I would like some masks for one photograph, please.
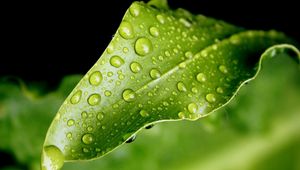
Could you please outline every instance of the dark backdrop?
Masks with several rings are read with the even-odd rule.
[[[51,87],[55,87],[62,77],[67,74],[85,74],[88,70],[97,60],[110,41],[118,26],[125,11],[131,4],[133,0],[107,0],[104,5],[99,1],[96,3],[83,2],[57,3],[52,2],[32,3],[19,3],[15,2],[6,5],[2,4],[3,12],[1,23],[2,30],[0,62],[0,77],[10,75],[19,77],[27,81],[44,82]],[[300,41],[299,26],[299,18],[297,14],[298,5],[291,0],[280,1],[280,4],[274,1],[252,0],[241,0],[237,2],[227,1],[197,0],[169,0],[169,4],[173,8],[183,7],[194,13],[200,13],[212,17],[224,20],[247,28],[256,29],[276,29],[284,32]]]

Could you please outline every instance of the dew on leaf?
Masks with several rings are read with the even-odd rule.
[[[112,56],[110,59],[110,64],[115,67],[118,68],[124,64],[124,60],[119,56],[115,55],[116,56]]]
[[[137,62],[133,62],[130,64],[130,68],[133,73],[137,73],[141,71],[142,70],[142,66]]]
[[[149,114],[147,111],[143,110],[142,110],[138,113],[143,117],[148,117],[149,115]]]
[[[158,28],[154,27],[150,27],[149,31],[152,36],[157,37],[159,36],[159,32]]]
[[[190,103],[188,106],[188,111],[193,114],[197,113],[198,107],[196,103]]]
[[[151,51],[152,53],[153,47],[152,42],[147,38],[143,37],[138,39],[137,40],[135,43],[135,50],[138,55],[143,56],[144,56],[150,53]]]
[[[83,91],[79,90],[78,91],[74,93],[70,100],[70,101],[72,104],[76,104],[79,103],[80,99],[81,101],[82,92]]]
[[[186,92],[187,90],[184,83],[182,82],[178,82],[177,85],[177,89],[182,92]]]
[[[160,71],[156,69],[151,69],[150,72],[150,76],[152,79],[156,79],[160,77],[161,75]]]
[[[129,102],[134,101],[136,96],[135,92],[131,89],[126,89],[125,91],[124,89],[122,96],[125,101]]]
[[[87,100],[89,105],[94,106],[100,103],[101,97],[99,94],[95,93],[95,94],[90,95]]]
[[[89,144],[93,143],[94,139],[93,135],[89,133],[85,134],[82,136],[82,142],[85,144]]]
[[[196,77],[197,81],[201,82],[202,83],[206,81],[206,77],[204,73],[198,73]]]
[[[208,102],[212,103],[216,102],[216,98],[214,94],[210,93],[205,96],[207,97],[205,97]]]
[[[103,78],[101,72],[97,71],[96,71],[92,73],[89,78],[89,82],[91,85],[98,86],[101,82]]]

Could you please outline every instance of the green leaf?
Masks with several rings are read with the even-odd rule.
[[[88,160],[103,156],[128,140],[143,127],[156,122],[187,119],[196,120],[209,114],[229,102],[241,85],[253,79],[259,71],[263,60],[274,57],[278,54],[291,52],[299,62],[299,51],[291,45],[278,45],[266,50],[270,46],[281,43],[293,43],[281,33],[274,31],[247,31],[229,24],[199,15],[195,16],[182,9],[174,11],[168,10],[165,3],[158,3],[154,0],[151,6],[141,2],[136,2],[132,4],[126,13],[115,36],[96,64],[92,67],[67,98],[59,110],[49,129],[45,140],[42,159],[42,169],[60,169],[65,161]],[[259,57],[265,50],[265,53]]]

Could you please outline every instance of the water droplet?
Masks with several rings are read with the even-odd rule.
[[[67,123],[68,126],[73,126],[75,123],[76,122],[72,119],[69,119]]]
[[[104,117],[103,112],[102,114],[101,112],[97,114],[97,118],[99,121],[103,119]]]
[[[186,27],[191,27],[192,25],[189,21],[183,18],[180,18],[179,21],[181,23]]]
[[[192,52],[188,51],[186,52],[185,53],[185,57],[188,58],[192,58],[193,56]]]
[[[147,111],[143,110],[142,110],[138,113],[143,117],[148,117],[149,115],[149,114]]]
[[[114,49],[114,47],[113,43],[110,43],[107,48],[106,50],[108,51],[106,52],[110,54],[113,53]]]
[[[182,82],[178,82],[177,85],[177,89],[182,92],[186,92],[187,90],[184,83]]]
[[[78,91],[74,93],[70,100],[70,101],[72,104],[76,104],[81,100],[82,92],[83,91],[79,90]]]
[[[163,16],[159,14],[159,15],[156,16],[156,18],[158,21],[159,22],[162,24],[166,23],[165,22],[165,18]]]
[[[119,34],[125,39],[129,39],[134,38],[134,31],[132,26],[129,22],[125,21],[123,21],[120,25],[119,30]]]
[[[186,68],[186,63],[184,62],[182,62],[179,64],[179,68],[183,69]]]
[[[185,116],[184,112],[180,112],[179,111],[178,116],[180,119],[184,119],[185,117]]]
[[[227,67],[223,65],[220,65],[219,68],[220,71],[225,74],[228,73]]]
[[[124,47],[123,50],[124,53],[126,53],[130,50],[126,47]]]
[[[161,75],[160,71],[156,69],[151,69],[150,72],[150,76],[152,79],[156,79],[160,77]]]
[[[88,133],[82,136],[82,142],[85,144],[91,144],[94,140],[94,138],[92,134]]]
[[[150,29],[149,30],[151,35],[155,37],[158,37],[159,36],[159,32],[158,28],[154,27],[150,27]]]
[[[135,99],[136,94],[135,93],[132,89],[128,89],[124,90],[122,95],[124,100],[128,102],[134,101]]]
[[[93,129],[93,127],[89,126],[88,125],[87,129],[90,133]]]
[[[199,73],[200,74],[197,74],[196,78],[199,82],[203,82],[202,83],[206,81],[206,77],[204,73]]]
[[[206,95],[206,100],[211,103],[215,102],[216,100],[216,98],[214,94],[210,93]]]
[[[146,126],[145,129],[150,129],[154,127],[154,124],[150,124]]]
[[[103,78],[101,72],[97,71],[94,72],[90,75],[89,80],[90,84],[96,86],[100,84]]]
[[[130,6],[129,11],[130,13],[133,17],[137,17],[140,13],[140,6],[134,3]]]
[[[113,76],[113,72],[108,72],[107,75],[108,77],[112,77]]]
[[[195,114],[197,112],[198,108],[197,104],[193,103],[190,103],[188,106],[188,111],[193,114]]]
[[[89,104],[89,105],[94,106],[100,103],[101,97],[99,94],[95,93],[95,94],[90,95],[87,100]]]
[[[44,147],[42,157],[42,170],[58,170],[62,168],[65,159],[63,154],[59,148],[53,145],[48,146]]]
[[[66,135],[67,138],[70,139],[72,138],[72,133],[70,132],[69,131]]]
[[[224,91],[222,87],[218,87],[216,90],[218,94],[219,92],[221,95]]]
[[[194,93],[198,93],[198,89],[195,87],[194,87],[190,90]]]
[[[137,62],[133,62],[130,64],[130,68],[133,73],[137,73],[141,71],[142,70],[142,66]]]
[[[118,68],[122,65],[124,64],[124,60],[119,56],[115,55],[116,56],[112,56],[110,59],[110,64],[115,67]]]
[[[108,97],[109,95],[110,97],[112,93],[110,92],[112,91],[107,90],[105,90],[104,95]]]
[[[136,139],[136,135],[135,134],[133,135],[129,138],[127,139],[125,143],[131,143]]]
[[[139,38],[135,43],[135,50],[138,55],[143,56],[144,56],[150,53],[150,51],[151,53],[153,49],[152,42],[147,38],[146,38],[142,37],[144,38]]]
[[[85,153],[88,153],[90,151],[86,148],[84,148],[81,150]]]

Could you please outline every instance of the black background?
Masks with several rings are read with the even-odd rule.
[[[57,3],[53,2],[33,3],[21,3],[13,2],[13,4],[2,5],[3,9],[1,19],[2,38],[0,60],[0,77],[9,75],[20,77],[26,81],[41,82],[45,82],[51,87],[55,87],[63,76],[69,74],[85,74],[88,70],[97,60],[110,41],[118,26],[126,10],[133,1],[127,0],[110,0],[108,1],[98,1],[97,3],[81,2]],[[251,0],[247,1],[220,1],[198,0],[169,0],[169,5],[173,8],[181,7],[187,9],[196,14],[202,14],[229,22],[233,24],[245,27],[251,29],[274,29],[282,31],[299,41],[300,39],[299,28],[298,5],[294,2],[290,0],[281,1],[278,3],[275,1]]]

